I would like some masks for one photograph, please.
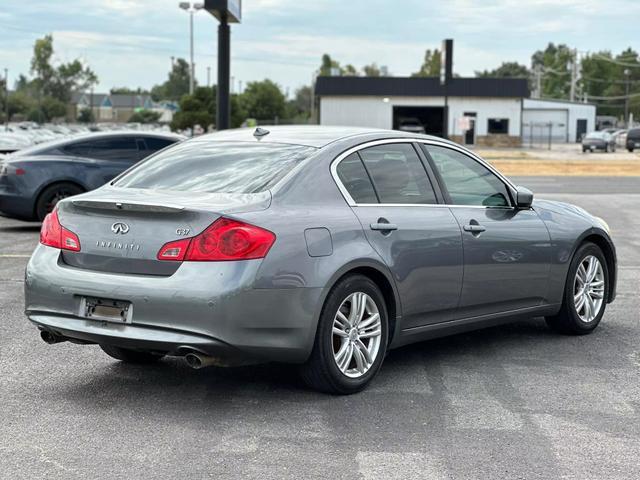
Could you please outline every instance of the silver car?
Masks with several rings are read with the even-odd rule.
[[[586,334],[595,329],[616,292],[616,253],[605,222],[578,207],[553,201],[534,200],[531,191],[514,185],[470,151],[443,139],[395,131],[321,127],[275,127],[266,129],[227,131],[195,138],[155,154],[97,190],[61,201],[42,226],[41,240],[26,268],[26,313],[47,343],[98,344],[111,357],[128,362],[152,362],[167,355],[184,357],[191,367],[273,361],[297,363],[308,385],[326,392],[346,394],[364,389],[380,368],[387,350],[418,341],[541,315],[553,329],[570,334]]]

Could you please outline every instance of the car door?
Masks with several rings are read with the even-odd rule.
[[[431,144],[423,144],[453,214],[461,227],[464,250],[464,275],[458,319],[536,307],[546,301],[551,258],[551,242],[548,230],[534,209],[515,209],[507,184],[489,168],[470,156],[454,148]]]
[[[346,157],[337,165],[336,174],[352,198],[348,200],[361,223],[371,245],[388,266],[392,273],[400,296],[403,318],[401,328],[407,329],[452,319],[458,304],[462,281],[462,242],[460,230],[455,218],[449,209],[438,203],[434,178],[430,178],[414,145],[410,142],[380,144],[364,148]]]

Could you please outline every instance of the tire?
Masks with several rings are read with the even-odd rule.
[[[609,274],[605,257],[601,249],[595,244],[588,242],[580,246],[573,257],[569,270],[565,286],[562,306],[558,314],[551,317],[546,317],[547,324],[554,330],[561,333],[571,335],[582,335],[591,333],[599,324],[605,312],[608,298],[609,280]],[[580,291],[580,281],[576,279],[577,273],[581,265],[585,267],[588,261],[592,257],[598,260],[601,270],[601,275],[597,271],[594,279],[589,281],[588,285],[595,284],[592,288],[598,291],[597,295],[601,295],[600,299],[593,301],[597,307],[597,313],[588,315],[585,309],[589,308],[591,304],[580,306],[575,304],[581,300],[575,301],[576,291]],[[603,283],[600,288],[599,284],[599,277]]]
[[[606,144],[604,150],[605,153],[609,153],[610,149],[610,148],[609,144]]]
[[[634,149],[635,148],[627,148],[627,150],[631,153],[633,153]]]
[[[45,188],[38,197],[35,209],[35,215],[38,221],[43,221],[46,215],[55,208],[56,203],[64,198],[83,193],[85,190],[75,184],[66,182],[62,182],[51,185]]]
[[[110,345],[100,344],[100,347],[106,354],[115,359],[126,363],[143,364],[153,363],[164,357],[164,355],[118,347]]]
[[[364,389],[376,375],[382,364],[386,352],[388,340],[388,316],[384,297],[375,283],[364,275],[349,275],[338,282],[332,289],[325,301],[319,321],[312,353],[306,363],[301,366],[301,375],[306,384],[312,388],[327,393],[344,395],[356,393]],[[356,302],[362,305],[362,299],[365,300],[366,309],[361,321],[362,325],[374,318],[376,309],[380,320],[366,325],[364,334],[369,337],[360,336],[362,331],[351,328],[355,322],[344,321],[352,318],[350,314],[352,305]],[[337,357],[342,359],[343,368],[339,367]],[[369,355],[370,361],[365,356],[363,347]],[[334,325],[341,334],[334,333]],[[339,318],[339,310],[343,317]],[[380,335],[372,335],[378,331]]]

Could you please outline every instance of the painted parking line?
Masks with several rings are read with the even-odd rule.
[[[0,254],[0,258],[30,258],[31,254]]]

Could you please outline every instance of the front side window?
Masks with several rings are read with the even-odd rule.
[[[437,204],[436,196],[425,169],[413,146],[408,143],[398,143],[396,144],[388,144],[371,147],[360,150],[359,154],[372,181],[380,203],[393,204]]]
[[[259,193],[272,187],[297,165],[315,152],[315,148],[306,146],[270,143],[223,142],[188,141],[161,152],[139,164],[114,183],[118,187],[196,192],[223,193]]]
[[[423,145],[430,155],[444,183],[453,204],[460,205],[495,207],[510,207],[509,195],[506,185],[490,170],[472,158],[457,151],[448,148],[431,145]]]

